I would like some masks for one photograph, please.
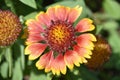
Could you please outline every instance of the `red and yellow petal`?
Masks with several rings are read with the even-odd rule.
[[[25,49],[25,54],[28,55],[29,53],[29,60],[33,60],[37,58],[43,53],[47,46],[46,44],[36,43],[35,43],[28,45]]]
[[[71,8],[63,6],[57,5],[59,6],[55,6],[55,14],[57,19],[62,21],[66,21],[67,20],[70,9]]]
[[[84,48],[81,47],[77,45],[76,44],[73,48],[74,51],[77,52],[81,60],[80,63],[86,63],[88,61],[84,58],[90,59],[88,58],[91,58],[92,53],[91,50]]]
[[[39,42],[43,40],[45,40],[45,39],[42,35],[38,34],[32,34],[34,33],[30,34],[29,35],[26,42],[27,45],[34,43]]]
[[[26,25],[28,26],[28,31],[32,33],[37,33],[44,32],[44,29],[42,27],[38,22],[38,21],[31,19],[30,19],[26,21]]]
[[[47,53],[46,53],[40,57],[41,58],[37,61],[36,66],[39,70],[40,68],[40,70],[45,68],[45,72],[49,72],[51,69],[51,64],[53,61],[54,55],[53,57],[53,52],[51,51]]]
[[[77,20],[77,19],[80,15],[82,11],[82,7],[76,6],[75,8],[71,8],[68,14],[68,22],[71,22],[72,23]]]
[[[64,56],[64,59],[66,64],[70,70],[72,70],[74,66],[74,63],[76,66],[80,66],[80,62],[81,60],[78,54],[77,53],[77,52],[70,50],[66,52]]]
[[[36,16],[36,20],[45,28],[45,27],[49,27],[51,22],[51,21],[49,17],[46,13],[42,12],[41,12]]]
[[[48,15],[51,20],[56,21],[57,19],[56,18],[55,11],[55,7],[49,7],[47,10],[46,14]]]
[[[61,54],[59,54],[54,60],[52,63],[51,67],[52,69],[53,74],[56,75],[54,74],[60,75],[60,71],[62,74],[66,74],[66,65],[64,60],[64,56]]]
[[[77,45],[81,46],[79,47],[87,48],[93,50],[94,46],[93,42],[91,41],[96,41],[96,39],[94,35],[89,33],[85,33],[87,34],[82,34],[77,37],[76,39]]]
[[[91,19],[85,18],[83,19],[76,25],[76,29],[78,32],[82,32],[91,31],[95,29],[95,26],[92,24],[93,22]]]
[[[95,35],[94,35],[90,33],[86,33],[81,35],[80,36],[80,37],[85,38],[87,37],[88,40],[93,41],[97,41]]]

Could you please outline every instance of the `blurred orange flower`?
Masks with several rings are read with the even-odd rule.
[[[13,43],[14,43],[21,31],[22,26],[20,22],[18,17],[14,14],[11,12],[7,10],[3,11],[4,10],[0,10],[0,46],[7,46]]]

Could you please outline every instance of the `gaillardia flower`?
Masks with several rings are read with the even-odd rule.
[[[4,11],[0,10],[0,46],[8,46],[13,43],[14,43],[21,31],[21,27],[22,29],[21,24],[18,17],[14,14],[11,12],[7,10]]]
[[[39,57],[41,58],[37,61],[36,65],[38,69],[45,69],[45,73],[46,72],[52,71],[53,74],[55,74],[59,75],[60,73],[65,74],[66,74],[67,66],[71,71],[73,68],[75,63],[76,66],[80,66],[81,63],[85,63],[87,62],[86,58],[90,58],[91,53],[92,54],[91,50],[94,48],[93,41],[96,41],[96,39],[94,35],[86,32],[94,30],[95,26],[91,23],[93,23],[92,20],[91,20],[87,18],[82,19],[76,26],[74,25],[73,25],[76,20],[80,15],[82,11],[82,7],[78,7],[71,8],[63,6],[57,5],[58,6],[50,7],[48,8],[46,12],[41,12],[36,16],[35,20],[33,19],[28,20],[26,23],[28,27],[28,31],[29,35],[27,40],[26,42],[27,46],[25,50],[25,54],[29,55],[29,60],[34,60]],[[80,35],[77,34],[79,33]],[[85,32],[87,33],[84,33]]]

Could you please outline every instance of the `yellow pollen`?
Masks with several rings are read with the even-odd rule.
[[[60,43],[64,42],[65,37],[69,35],[70,34],[66,31],[67,30],[61,27],[63,26],[56,26],[56,28],[52,30],[51,29],[51,34],[54,39],[54,42],[57,43],[62,44]]]
[[[53,34],[56,38],[57,39],[64,38],[65,36],[64,35],[64,31],[59,28],[53,30]]]
[[[71,23],[62,21],[54,21],[56,22],[52,22],[51,26],[48,28],[47,28],[46,32],[46,36],[45,36],[48,43],[51,49],[55,51],[60,53],[65,52],[69,47],[70,49],[70,47],[73,43],[75,38],[74,35],[74,28],[73,28]]]

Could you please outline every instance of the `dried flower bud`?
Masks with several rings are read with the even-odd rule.
[[[7,46],[13,43],[14,43],[21,31],[21,27],[22,29],[21,24],[18,17],[14,14],[11,12],[7,10],[3,11],[4,10],[0,10],[0,46]]]
[[[111,52],[111,50],[110,46],[105,39],[100,36],[95,37],[97,38],[97,42],[94,43],[95,47],[93,51],[93,54],[91,55],[91,59],[88,59],[88,63],[85,64],[88,68],[93,69],[97,69],[101,67],[107,60],[108,62]]]

